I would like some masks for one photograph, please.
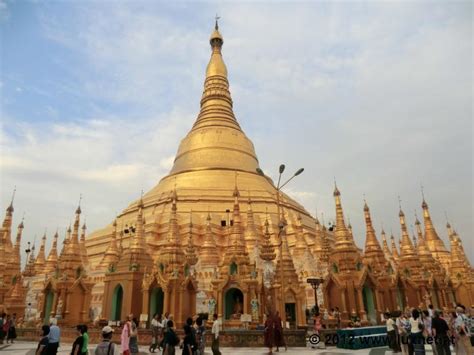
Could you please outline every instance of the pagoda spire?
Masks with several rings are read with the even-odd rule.
[[[44,271],[46,262],[45,255],[46,234],[46,233],[46,230],[43,236],[42,240],[38,254],[35,261],[35,274],[42,274]]]
[[[112,270],[119,260],[120,254],[117,244],[118,231],[117,230],[117,220],[115,217],[113,224],[113,231],[111,235],[110,241],[101,262],[101,266],[108,270]]]
[[[57,269],[58,265],[58,255],[57,250],[58,236],[58,231],[56,231],[53,238],[53,243],[45,264],[45,273],[49,274],[52,273]]]
[[[454,280],[458,280],[466,278],[469,273],[469,264],[465,263],[466,258],[461,246],[459,240],[454,233],[450,237],[450,246],[451,250],[449,271],[451,276]]]
[[[81,234],[79,244],[81,252],[81,256],[83,265],[86,266],[90,263],[88,261],[88,257],[85,240],[86,230],[87,229],[85,221],[84,222],[81,229]]]
[[[246,250],[245,243],[243,236],[244,235],[242,226],[239,201],[240,194],[236,185],[233,194],[234,199],[233,214],[233,224],[231,227],[230,243],[229,248],[226,250],[231,253],[244,255],[248,255]]]
[[[340,272],[352,271],[356,272],[358,263],[360,262],[360,254],[348,229],[345,224],[343,210],[340,196],[341,196],[340,192],[335,183],[334,195],[336,210],[336,227],[334,232],[335,236],[335,246],[329,258],[330,262],[334,265],[335,264]]]
[[[364,256],[364,261],[369,265],[371,265],[373,270],[377,272],[382,271],[385,269],[386,260],[382,249],[377,239],[372,223],[369,206],[368,206],[366,200],[364,203],[364,212],[366,228],[366,238]]]
[[[203,93],[200,103],[200,112],[191,130],[180,144],[170,175],[192,170],[213,169],[223,169],[230,173],[232,171],[244,171],[254,174],[259,166],[257,157],[252,143],[245,135],[236,119],[233,110],[233,103],[229,89],[229,82],[227,76],[227,69],[222,56],[222,49],[224,41],[219,29],[214,29],[210,37],[211,53],[209,63],[207,67]]]
[[[386,238],[386,234],[383,228],[382,228],[381,232],[382,242],[382,248],[384,255],[387,260],[393,259],[393,255],[392,255]]]
[[[296,224],[295,242],[295,246],[294,253],[298,253],[297,254],[301,253],[301,256],[303,256],[308,248],[308,246],[304,236],[304,234],[301,215],[298,212]]]
[[[428,205],[425,199],[423,191],[422,190],[423,199],[422,203],[424,223],[424,237],[428,248],[432,253],[434,257],[438,259],[445,268],[449,267],[450,258],[449,253],[446,248],[443,242],[438,235],[434,226],[432,222],[430,214]]]
[[[136,219],[135,233],[131,236],[130,245],[130,250],[135,253],[139,253],[146,249],[144,226],[145,221],[143,215],[143,209],[144,205],[143,202],[143,198],[141,197],[138,204],[138,211]]]
[[[181,238],[180,238],[178,221],[177,212],[177,200],[176,187],[172,193],[172,202],[168,233],[167,236],[167,243],[164,247],[161,256],[163,261],[167,266],[168,272],[176,276],[182,271],[182,267],[185,262],[185,254],[181,244]]]
[[[201,110],[197,120],[193,128],[194,129],[211,124],[220,123],[240,130],[240,127],[235,118],[232,108],[233,104],[229,88],[229,84],[227,78],[227,69],[222,57],[223,38],[216,26],[210,38],[211,50],[211,57],[206,70],[206,77],[204,85],[204,90],[201,101]],[[218,110],[224,115],[220,117],[211,115]]]
[[[245,228],[244,237],[245,242],[247,247],[247,251],[249,255],[250,259],[252,263],[256,261],[258,257],[258,248],[259,234],[256,227],[255,222],[254,216],[252,208],[252,202],[250,198],[250,192],[248,199],[247,218],[247,223]]]
[[[418,280],[424,277],[424,267],[419,261],[418,257],[416,253],[407,229],[405,218],[405,215],[400,206],[399,216],[401,229],[402,233],[400,248],[400,257],[399,262],[400,266],[404,271],[405,276]]]
[[[11,239],[11,232],[13,216],[14,209],[13,205],[16,189],[16,187],[13,192],[11,201],[8,207],[7,207],[5,216],[0,231],[0,269],[6,267],[6,264],[12,260],[13,247]],[[2,261],[5,261],[5,265],[2,264]]]
[[[415,253],[416,254],[418,254],[418,243],[417,238],[414,232],[413,233],[412,239],[413,241],[413,245]]]
[[[347,228],[345,224],[345,222],[342,205],[340,196],[341,194],[335,182],[335,187],[333,195],[334,195],[336,208],[336,228],[335,232],[336,236],[336,243],[345,241],[346,238],[348,233],[347,232]]]
[[[263,244],[260,249],[260,258],[266,262],[270,262],[275,259],[276,256],[274,247],[271,240],[271,235],[269,231],[269,227],[268,218],[266,218],[265,221],[265,227],[264,240]]]
[[[235,264],[238,266],[239,274],[245,277],[250,271],[249,269],[250,261],[245,243],[240,211],[239,202],[240,194],[236,183],[233,194],[234,199],[233,214],[233,223],[230,227],[230,233],[229,244],[224,254],[223,263],[223,274],[233,274],[231,264]]]
[[[213,268],[218,266],[219,262],[219,255],[215,239],[212,231],[211,224],[211,216],[209,212],[206,219],[206,227],[203,244],[200,249],[200,264],[202,268],[208,267]]]
[[[34,268],[35,260],[35,242],[34,240],[33,245],[31,248],[31,251],[29,255],[28,260],[26,260],[24,272],[25,277],[26,276],[34,276],[35,274],[35,266]],[[35,238],[36,240],[36,235]]]
[[[198,262],[198,258],[194,244],[193,237],[193,230],[192,215],[192,211],[190,211],[189,231],[188,238],[188,242],[186,250],[186,262],[188,266],[194,266]]]
[[[315,220],[315,236],[314,240],[313,253],[319,261],[321,258],[321,256],[323,252],[323,236],[321,228],[321,225],[316,215]]]
[[[24,216],[21,221],[17,228],[17,232],[15,245],[14,247],[12,263],[12,267],[14,271],[17,275],[21,273],[21,240],[24,227]]]
[[[391,241],[391,246],[392,256],[395,262],[398,262],[399,260],[399,255],[396,244],[395,239],[393,233],[392,233],[390,237]]]
[[[72,234],[69,226],[67,233],[67,237],[64,242],[63,251],[59,258],[59,268],[61,272],[73,277],[82,275],[78,271],[79,269],[83,270],[84,266],[82,263],[80,248],[79,243],[79,237],[80,217],[81,213],[82,213],[79,200],[79,204],[75,212],[75,218],[72,231]]]
[[[412,242],[408,233],[408,230],[406,225],[404,212],[403,212],[401,208],[400,207],[399,214],[400,224],[402,233],[401,244],[400,254],[401,258],[415,255],[415,254]]]

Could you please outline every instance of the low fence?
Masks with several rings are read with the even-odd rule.
[[[260,330],[224,330],[220,332],[220,346],[227,347],[264,347],[264,332]],[[293,347],[306,347],[306,330],[286,330],[284,334],[285,340],[287,345]],[[19,340],[38,341],[41,337],[41,330],[34,328],[17,328],[17,335]],[[71,343],[76,339],[77,335],[75,327],[61,327],[61,343]],[[151,344],[152,335],[150,329],[139,329],[138,338],[139,344],[144,345]],[[88,330],[90,344],[95,344],[101,341],[101,330],[92,328]],[[113,338],[114,343],[120,343],[120,336],[122,328],[115,328]],[[212,341],[211,329],[206,332],[206,341],[209,347]],[[183,332],[180,330],[177,331],[178,336],[183,337]]]

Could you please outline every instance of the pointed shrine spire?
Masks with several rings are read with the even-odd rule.
[[[219,254],[217,248],[216,242],[212,231],[211,222],[211,216],[209,212],[206,219],[206,228],[203,243],[200,250],[200,263],[201,267],[208,267],[210,268],[217,267],[219,262]]]
[[[46,260],[45,267],[44,272],[45,270],[45,273],[49,274],[55,271],[58,265],[58,256],[57,249],[58,235],[58,231],[56,231],[53,238],[53,243],[50,251]]]
[[[188,242],[186,250],[186,257],[185,255],[187,265],[192,266],[196,265],[198,261],[198,257],[196,251],[196,250],[193,239],[193,230],[192,215],[192,211],[190,211],[189,233],[188,238]]]
[[[46,261],[45,253],[46,235],[46,230],[42,238],[42,240],[40,245],[40,249],[36,258],[35,262],[35,266],[34,266],[36,274],[40,274],[44,272]]]
[[[264,241],[262,246],[260,250],[260,258],[265,261],[269,262],[275,259],[276,256],[274,247],[272,244],[271,239],[271,235],[269,231],[269,227],[268,218],[266,218],[264,227],[265,225]]]
[[[384,271],[386,262],[384,253],[377,239],[375,231],[373,227],[369,208],[364,198],[364,211],[366,227],[366,238],[364,254],[364,259],[367,264],[372,265],[373,270],[376,272],[380,272]],[[386,237],[383,235],[384,239]]]
[[[424,223],[424,237],[426,244],[428,248],[432,253],[435,258],[439,260],[446,269],[450,268],[449,267],[450,259],[450,255],[445,246],[444,242],[439,237],[431,219],[429,208],[424,196],[423,185],[422,188],[422,196],[423,200],[422,203]]]
[[[13,204],[16,192],[16,187],[15,185],[12,195],[11,202],[7,209],[7,213],[9,213],[11,215],[14,211]]]
[[[343,209],[341,201],[341,194],[335,181],[335,187],[333,195],[335,199],[336,215],[336,223],[335,234],[336,248],[345,244],[353,244],[351,239],[350,232],[346,226],[344,216]]]
[[[402,258],[406,256],[410,256],[414,255],[414,250],[412,242],[410,238],[406,224],[405,218],[405,214],[401,208],[401,201],[399,196],[399,208],[400,206],[399,215],[400,223],[402,234],[402,236],[400,240],[400,255]]]
[[[117,244],[118,231],[117,230],[117,220],[115,217],[113,224],[112,223],[113,229],[113,233],[112,231],[110,242],[101,261],[101,266],[106,268],[108,271],[113,270],[119,259],[120,253]]]
[[[390,237],[391,241],[391,250],[394,261],[398,262],[399,258],[399,255],[395,240],[393,233],[392,233]]]

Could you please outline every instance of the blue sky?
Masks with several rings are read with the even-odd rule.
[[[0,194],[3,208],[7,207],[13,187],[17,186],[15,225],[25,212],[25,242],[41,236],[46,228],[49,237],[57,228],[63,234],[73,215],[79,195],[83,194],[83,209],[90,231],[105,225],[143,190],[148,191],[169,171],[179,143],[193,123],[198,112],[205,68],[210,54],[208,40],[216,11],[222,17],[220,24],[225,43],[223,53],[228,69],[236,116],[255,146],[263,169],[271,174],[282,161],[292,170],[304,166],[306,171],[287,190],[313,213],[317,207],[330,221],[334,214],[332,194],[334,175],[338,181],[346,213],[354,227],[357,244],[363,246],[365,231],[362,207],[365,194],[379,233],[381,224],[398,235],[398,194],[411,225],[415,208],[421,216],[421,182],[439,233],[447,242],[445,211],[463,239],[470,256],[474,261],[472,210],[472,3],[468,2],[239,2],[146,2],[140,1],[38,2],[4,1],[0,2],[1,40],[1,127]]]

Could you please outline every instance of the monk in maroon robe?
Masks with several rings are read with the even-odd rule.
[[[275,346],[275,323],[273,313],[270,311],[267,315],[265,323],[264,334],[264,345],[269,348],[269,354],[272,354],[273,347]]]
[[[285,347],[285,351],[287,348],[284,338],[282,323],[282,320],[280,316],[278,311],[277,311],[274,318],[275,330],[275,344],[277,348],[277,352],[279,351],[279,347]]]

